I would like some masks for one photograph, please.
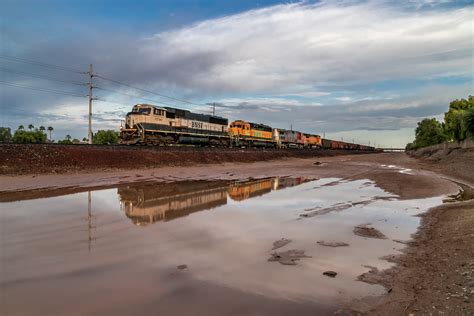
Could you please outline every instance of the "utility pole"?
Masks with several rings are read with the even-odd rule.
[[[213,104],[213,113],[212,111],[214,117],[215,115],[215,101]]]
[[[93,70],[93,66],[94,65],[90,64],[88,73],[89,75],[89,84],[88,82],[89,92],[88,97],[89,103],[89,107],[88,126],[88,143],[92,145],[92,136],[93,138],[92,131],[92,102],[94,99],[92,94],[94,86],[93,85],[93,76],[94,78]]]

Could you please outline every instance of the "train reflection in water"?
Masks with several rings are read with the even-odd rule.
[[[227,204],[228,197],[235,201],[242,201],[246,199],[263,195],[275,190],[295,186],[306,182],[312,180],[304,177],[279,177],[263,179],[231,182],[225,181],[202,181],[167,183],[134,184],[124,187],[118,188],[118,193],[120,200],[122,209],[128,218],[130,218],[135,225],[142,226],[160,221],[168,221],[200,211],[210,209]]]

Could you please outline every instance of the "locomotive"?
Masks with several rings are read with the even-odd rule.
[[[190,111],[171,107],[161,107],[149,104],[135,104],[131,112],[127,113],[120,132],[120,143],[130,145],[162,145],[181,144],[220,147],[255,147],[280,148],[343,149],[372,151],[376,149],[368,146],[326,139],[322,139],[321,136],[298,131],[275,128],[267,125],[240,120],[232,121],[229,126],[228,119],[213,115],[194,113]]]
[[[137,226],[144,226],[158,222],[162,222],[169,221],[192,214],[192,213],[219,207],[227,204],[229,198],[235,201],[241,201],[269,193],[274,190],[278,190],[299,185],[311,180],[309,178],[301,177],[277,177],[275,178],[257,179],[245,181],[226,182],[222,181],[215,183],[197,182],[193,182],[150,184],[131,184],[125,187],[118,187],[117,192],[119,197],[122,210],[131,221]]]
[[[148,104],[138,104],[132,107],[132,111],[126,114],[124,125],[121,129],[120,136],[121,143],[126,144],[148,144],[152,145],[173,144],[191,144],[200,145],[207,144],[217,146],[227,146],[229,142],[229,136],[227,130],[228,120],[219,116],[193,113],[187,110],[168,107],[160,107]]]

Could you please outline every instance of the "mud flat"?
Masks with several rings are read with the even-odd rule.
[[[10,315],[32,315],[40,309],[48,314],[92,315],[97,314],[164,313],[190,315],[198,312],[208,315],[237,315],[253,313],[264,315],[331,315],[338,311],[379,315],[396,314],[426,314],[441,311],[447,314],[467,314],[472,308],[474,286],[473,281],[474,207],[472,201],[442,202],[459,191],[459,185],[445,178],[458,178],[439,169],[432,173],[428,164],[402,154],[372,154],[331,157],[293,158],[261,162],[212,164],[184,167],[168,167],[67,174],[0,176],[0,220],[2,231],[0,259],[2,263],[0,278],[2,308]],[[357,226],[362,233],[373,233],[372,228],[387,238],[381,239],[353,232]]]

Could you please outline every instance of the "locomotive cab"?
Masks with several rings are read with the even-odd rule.
[[[166,109],[146,104],[138,104],[133,107],[131,112],[127,113],[125,121],[125,128],[130,129],[135,128],[136,124],[141,123],[158,123],[164,120],[166,116]]]
[[[250,134],[250,124],[244,121],[237,120],[239,121],[235,121],[230,124],[229,131],[230,135],[240,137],[238,136],[244,135],[249,136]]]

